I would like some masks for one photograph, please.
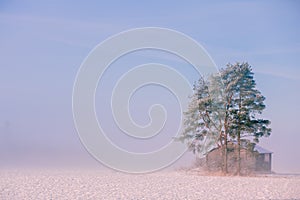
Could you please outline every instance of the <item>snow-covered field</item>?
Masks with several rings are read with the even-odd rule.
[[[126,174],[117,172],[96,170],[67,171],[51,170],[20,171],[6,170],[0,170],[0,199],[235,199],[300,199],[300,176],[283,176],[261,177],[233,177],[211,176],[198,175],[195,173],[182,171],[164,172],[159,172],[150,174],[134,175]]]

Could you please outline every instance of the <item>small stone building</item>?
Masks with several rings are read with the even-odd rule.
[[[248,174],[257,172],[260,173],[271,173],[272,152],[269,151],[257,145],[253,146],[255,147],[249,148],[240,148],[241,168],[241,174]],[[215,148],[208,152],[202,163],[208,171],[222,171],[224,168],[224,148]],[[227,169],[229,173],[233,174],[237,173],[238,153],[237,143],[228,143],[227,158]]]

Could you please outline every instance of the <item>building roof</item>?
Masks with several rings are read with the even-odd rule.
[[[254,150],[258,152],[259,153],[263,154],[267,154],[274,153],[270,151],[266,149],[265,149],[258,145],[255,145]]]

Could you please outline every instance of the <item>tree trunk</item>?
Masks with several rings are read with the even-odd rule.
[[[237,134],[238,142],[238,170],[237,168],[239,177],[241,174],[241,158],[240,154],[241,146],[241,132],[240,128],[241,124],[241,117],[240,115],[242,114],[240,114],[242,106],[241,103],[241,94],[239,94],[239,107],[238,122],[238,127],[239,125]]]
[[[241,173],[241,163],[240,150],[241,148],[240,147],[241,143],[240,138],[240,131],[238,131],[238,175],[242,174]]]
[[[224,158],[224,171],[226,175],[228,172],[228,158],[227,143],[227,132],[225,135],[225,144],[224,155],[225,153]]]
[[[225,153],[224,158],[224,162],[225,174],[229,173],[228,172],[228,115],[227,111],[229,106],[230,101],[228,101],[226,107],[226,113],[224,123],[224,130],[225,128],[224,132],[225,146],[224,155]]]

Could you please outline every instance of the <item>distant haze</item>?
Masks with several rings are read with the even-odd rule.
[[[299,91],[300,85],[300,44],[299,11],[300,5],[298,1],[215,1],[211,3],[202,3],[194,1],[176,3],[172,1],[126,2],[126,1],[103,3],[96,1],[79,3],[71,1],[11,1],[5,0],[0,2],[0,136],[0,167],[23,167],[27,166],[40,167],[66,167],[98,167],[102,166],[89,155],[81,143],[73,123],[72,108],[72,89],[77,72],[83,60],[96,45],[110,36],[131,28],[150,26],[164,27],[183,32],[202,44],[219,67],[225,66],[228,62],[247,61],[253,68],[258,88],[266,98],[266,109],[262,116],[271,120],[272,133],[270,137],[261,139],[260,145],[273,152],[273,170],[277,172],[292,173],[300,173],[300,136],[299,127],[300,95]],[[164,104],[169,116],[163,135],[158,139],[153,138],[152,143],[134,143],[120,131],[112,121],[109,104],[109,99],[113,86],[120,76],[131,68],[144,63],[155,62],[171,66],[185,76],[191,84],[199,78],[191,65],[172,54],[153,50],[147,50],[126,55],[113,63],[100,82],[96,92],[96,110],[99,121],[103,123],[110,138],[118,145],[133,151],[146,152],[162,146],[167,141],[172,138],[180,120],[176,117],[179,111],[176,98],[162,87],[152,86],[146,87],[135,93],[132,98],[135,103],[129,104],[133,119],[139,124],[144,125],[149,123],[148,109],[152,104],[159,103]],[[194,158],[189,154],[176,164],[176,167],[191,165]]]

